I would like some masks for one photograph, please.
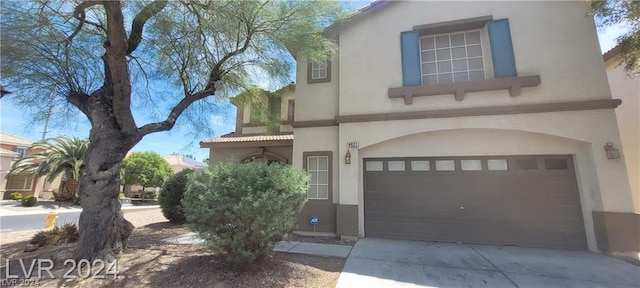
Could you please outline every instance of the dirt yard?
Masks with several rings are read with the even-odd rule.
[[[125,213],[125,217],[137,227],[129,240],[128,248],[119,258],[117,264],[117,276],[100,274],[105,279],[64,279],[63,274],[71,269],[71,263],[64,264],[65,260],[73,258],[75,244],[53,247],[42,247],[33,252],[23,252],[28,241],[37,231],[2,233],[1,258],[2,287],[23,284],[38,285],[44,287],[222,287],[334,287],[346,259],[317,257],[304,255],[277,253],[240,270],[232,270],[226,267],[222,257],[199,245],[171,244],[159,241],[164,238],[179,235],[189,232],[181,225],[174,225],[167,222],[158,209],[142,211],[132,211]],[[52,259],[54,264],[53,278],[43,271],[42,278],[37,279],[37,264],[30,279],[25,280],[20,261],[28,272],[33,259]],[[9,260],[9,275],[18,275],[21,279],[5,279],[7,264],[5,259]],[[77,268],[68,274],[75,277],[88,271],[78,272]]]

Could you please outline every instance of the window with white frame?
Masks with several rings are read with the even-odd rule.
[[[309,187],[307,193],[307,199],[316,200],[327,200],[329,191],[329,156],[308,156],[306,160],[307,160],[307,171],[310,176]]]
[[[323,79],[327,78],[327,62],[325,61],[321,61],[319,62],[312,62],[311,65],[311,79],[314,80]]]
[[[424,36],[420,38],[420,45],[423,85],[433,84],[485,80],[485,62],[483,58],[481,30],[473,30],[471,31],[460,32],[445,34]]]

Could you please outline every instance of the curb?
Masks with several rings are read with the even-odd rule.
[[[82,208],[62,209],[54,208],[49,209],[43,209],[35,211],[17,211],[2,209],[0,209],[0,217],[9,216],[33,215],[37,215],[42,214],[42,215],[47,214],[53,211],[60,213],[67,213],[82,212]],[[158,205],[154,205],[152,206],[140,206],[122,207],[121,210],[123,213],[128,212],[136,212],[140,210],[157,209],[161,207]]]

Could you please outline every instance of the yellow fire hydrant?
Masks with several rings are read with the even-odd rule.
[[[54,211],[51,211],[46,217],[46,222],[45,229],[52,229],[55,225],[56,220],[58,217],[58,213]]]

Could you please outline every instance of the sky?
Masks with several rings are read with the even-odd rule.
[[[209,149],[198,147],[201,140],[235,131],[236,108],[226,100],[221,100],[216,103],[220,112],[207,119],[203,119],[211,128],[212,134],[195,137],[184,127],[177,126],[171,131],[155,133],[146,136],[131,150],[135,152],[153,151],[163,155],[168,155],[172,153],[192,154],[199,162],[208,157]],[[44,123],[33,123],[26,115],[25,109],[15,104],[11,99],[11,93],[0,101],[0,131],[35,141],[40,140],[44,129]],[[78,119],[70,119],[65,127],[50,127],[47,132],[47,138],[62,135],[86,138],[89,134],[90,126],[88,120],[78,117]],[[626,26],[621,24],[598,29],[598,35],[601,49],[603,53],[616,46],[616,39],[627,31]],[[137,117],[138,126],[150,120],[140,111],[134,111]],[[359,1],[348,3],[349,8],[364,6],[366,2]]]

